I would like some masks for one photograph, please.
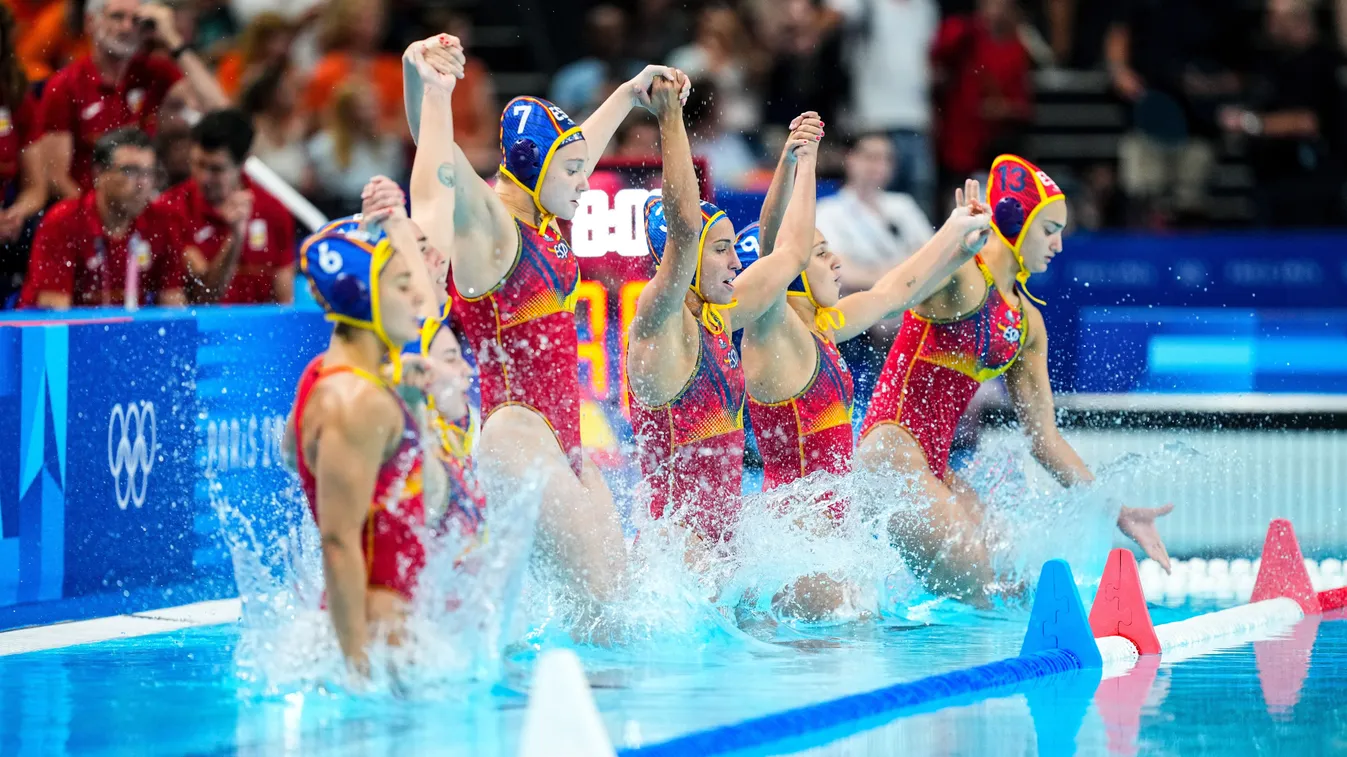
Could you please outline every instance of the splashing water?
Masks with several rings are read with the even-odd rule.
[[[396,644],[389,644],[388,629],[377,629],[368,647],[372,680],[358,686],[361,693],[394,693],[403,698],[472,696],[474,683],[491,683],[500,677],[502,655],[511,632],[520,584],[532,547],[541,493],[537,477],[525,477],[509,496],[487,503],[483,540],[451,530],[440,536],[427,529],[419,534],[428,556]],[[247,501],[236,506],[223,496],[220,482],[208,478],[208,490],[230,552],[242,607],[242,630],[234,661],[245,692],[259,697],[352,689],[330,619],[322,604],[324,581],[320,535],[302,494],[296,485],[262,498],[262,509]],[[249,512],[281,515],[281,524],[261,534]],[[393,486],[388,498],[397,499],[401,486]],[[404,480],[411,463],[399,462]]]

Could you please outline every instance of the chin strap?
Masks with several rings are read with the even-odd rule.
[[[726,328],[723,312],[737,306],[737,298],[726,305],[716,305],[703,301],[700,320],[707,331],[715,335],[722,335]]]

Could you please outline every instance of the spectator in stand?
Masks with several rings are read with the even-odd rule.
[[[847,37],[844,45],[851,85],[849,130],[856,133],[888,132],[901,159],[889,189],[912,195],[928,216],[935,211],[936,170],[931,141],[932,116],[930,98],[930,50],[938,28],[939,12],[937,0],[828,0],[828,6],[845,20]]]
[[[773,58],[766,77],[764,125],[782,128],[803,111],[816,111],[824,122],[837,122],[840,108],[846,95],[845,76],[837,15],[826,11],[821,0],[759,0],[753,9],[758,35]]]
[[[305,142],[308,135],[308,117],[298,109],[297,93],[301,91],[297,68],[289,62],[284,62],[265,71],[243,91],[240,108],[253,119],[255,134],[252,153],[289,184],[305,195],[314,191],[314,178]]]
[[[1178,221],[1203,219],[1208,215],[1207,188],[1215,161],[1213,140],[1218,133],[1216,112],[1221,100],[1235,95],[1239,85],[1231,64],[1242,57],[1239,16],[1226,0],[1130,0],[1118,4],[1115,20],[1107,32],[1105,56],[1115,90],[1132,106],[1132,126],[1119,145],[1120,180],[1125,194],[1131,199],[1132,223],[1166,226]]]
[[[448,15],[447,32],[458,39],[466,48],[465,76],[455,85],[452,109],[456,144],[462,149],[476,171],[482,176],[493,175],[500,165],[499,124],[500,109],[497,104],[491,74],[485,63],[471,52],[472,21],[467,14],[455,12]]]
[[[977,13],[947,17],[941,25],[931,53],[938,94],[936,137],[942,175],[940,196],[948,196],[968,178],[985,170],[997,154],[1021,154],[1023,133],[1031,117],[1030,59],[1018,36],[1019,11],[1015,0],[979,0]]]
[[[35,145],[38,130],[36,99],[15,50],[16,28],[14,15],[8,6],[0,6],[0,202],[7,203],[0,213],[0,309],[20,289],[27,266],[33,220],[47,203],[46,183],[40,152]]]
[[[188,179],[191,172],[191,127],[183,123],[175,123],[167,128],[162,126],[154,138],[155,149],[158,160],[158,170],[155,184],[157,192],[161,192]]]
[[[1221,113],[1223,129],[1249,138],[1249,163],[1254,172],[1259,223],[1274,226],[1321,226],[1342,223],[1344,90],[1337,77],[1342,57],[1332,46],[1321,41],[1310,4],[1305,0],[1270,0],[1267,7],[1266,30],[1269,49],[1255,58],[1246,107],[1229,107]]]
[[[713,182],[718,185],[740,190],[752,179],[759,162],[741,132],[727,130],[721,115],[719,87],[708,80],[692,82],[691,92],[683,109],[694,155],[706,159]]]
[[[311,114],[326,113],[339,91],[350,82],[358,81],[372,92],[375,102],[378,129],[381,133],[394,134],[405,140],[410,140],[403,103],[402,63],[399,55],[382,52],[379,48],[384,36],[387,10],[384,0],[330,0],[320,19],[319,46],[325,52],[312,71],[303,102],[304,109]]]
[[[332,216],[346,216],[360,211],[363,189],[371,176],[386,176],[400,182],[405,178],[405,154],[401,140],[378,130],[376,105],[368,86],[352,81],[340,90],[328,110],[325,129],[313,137],[308,146],[308,154],[315,173],[318,188],[324,195],[317,204]]]
[[[177,215],[149,205],[155,176],[155,155],[150,137],[136,128],[122,128],[102,135],[94,146],[92,158],[93,189],[80,196],[58,202],[46,214],[37,229],[21,301],[22,306],[64,310],[72,307],[95,306],[186,305],[184,288],[185,269],[181,243],[182,221]]]
[[[766,59],[754,55],[753,48],[739,16],[732,7],[717,2],[705,7],[698,18],[697,33],[693,42],[670,53],[668,65],[681,70],[691,78],[712,81],[719,96],[718,108],[720,122],[727,131],[741,133],[755,132],[761,120],[761,97],[755,81],[766,66]]]
[[[657,162],[661,159],[660,136],[658,123],[653,116],[644,111],[634,111],[617,131],[612,154],[614,158],[629,161],[648,161]]]
[[[613,81],[625,82],[639,73],[645,63],[625,56],[624,46],[628,39],[625,13],[615,5],[601,4],[591,9],[586,17],[589,55],[564,66],[554,75],[549,91],[549,99],[569,114],[581,120],[613,90],[606,85]],[[455,124],[457,137],[457,118]]]
[[[46,4],[19,32],[16,38],[18,53],[30,81],[39,82],[47,79],[74,60],[89,53],[89,44],[85,29],[85,0],[66,0]]]
[[[845,161],[845,182],[837,193],[818,201],[816,209],[816,225],[828,240],[830,248],[843,261],[841,286],[844,294],[871,289],[882,275],[903,261],[931,238],[934,227],[911,195],[886,191],[901,156],[894,156],[892,142],[883,133],[861,135],[849,141]]]
[[[169,190],[155,203],[165,211],[184,218],[184,239],[190,301],[199,304],[289,304],[293,303],[295,247],[295,224],[288,210],[276,199],[245,176],[242,169],[251,149],[254,133],[248,117],[239,110],[223,110],[207,114],[192,129],[191,178]]]
[[[218,65],[216,75],[222,90],[230,97],[237,97],[246,85],[260,76],[265,71],[288,61],[290,46],[294,39],[296,30],[294,24],[278,13],[268,12],[259,15],[246,27],[240,37],[238,46],[223,55]]]
[[[666,60],[671,52],[688,41],[688,32],[692,27],[690,20],[683,8],[684,3],[676,3],[672,0],[638,0],[630,39],[629,53],[636,60],[655,61]]]
[[[89,0],[86,24],[93,42],[91,53],[61,70],[47,83],[42,100],[41,122],[44,133],[42,149],[48,166],[52,190],[57,198],[72,199],[92,189],[92,149],[101,135],[131,124],[152,135],[157,128],[160,107],[169,97],[186,98],[207,109],[225,108],[227,101],[213,77],[196,54],[186,47],[176,31],[172,11],[160,4],[142,5],[139,0]],[[169,55],[149,55],[143,48],[154,41],[170,50]]]

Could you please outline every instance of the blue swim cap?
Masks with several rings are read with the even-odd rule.
[[[402,349],[402,354],[416,354],[424,356],[428,355],[431,344],[441,328],[448,328],[451,322],[450,315],[452,299],[444,305],[441,315],[438,319],[423,319],[419,338],[406,343]]]
[[[316,298],[325,311],[327,320],[375,332],[388,348],[393,360],[395,381],[400,378],[400,362],[397,358],[398,350],[385,331],[380,320],[377,283],[380,273],[393,255],[391,240],[380,228],[364,227],[356,215],[331,222],[305,240],[299,255],[300,270],[310,282]]]
[[[667,223],[664,216],[664,208],[662,196],[653,195],[647,198],[643,211],[649,252],[657,267],[662,263],[668,236]],[[700,201],[701,227],[698,243],[698,254],[696,272],[692,283],[689,288],[700,297],[704,298],[700,289],[704,248],[709,231],[716,221],[727,216],[724,211],[708,201]],[[724,326],[723,319],[716,310],[734,307],[737,300],[725,306],[717,306],[704,302],[702,317],[703,324],[713,333],[722,333]]]
[[[567,144],[584,139],[579,126],[559,107],[541,98],[525,96],[513,98],[504,108],[500,121],[501,173],[529,194],[544,217],[544,228],[549,217],[555,217],[542,207],[538,193],[541,182],[556,151]]]
[[[805,272],[801,272],[787,287],[787,295],[805,297],[815,308],[816,313],[815,320],[817,329],[822,332],[828,328],[839,329],[845,324],[845,317],[840,309],[821,306],[814,297]],[[760,233],[760,224],[756,222],[744,228],[739,234],[736,240],[736,248],[738,256],[745,270],[753,263],[760,259],[761,248]]]

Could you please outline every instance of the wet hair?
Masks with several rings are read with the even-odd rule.
[[[100,137],[95,144],[93,152],[93,164],[96,170],[107,170],[113,163],[114,157],[117,150],[124,147],[135,148],[153,151],[154,145],[150,137],[144,132],[137,128],[131,127],[124,127],[107,133]]]
[[[207,152],[214,152],[221,149],[227,150],[236,165],[241,165],[246,160],[254,139],[254,129],[250,118],[242,110],[232,109],[224,109],[207,113],[192,129],[193,142]]]

